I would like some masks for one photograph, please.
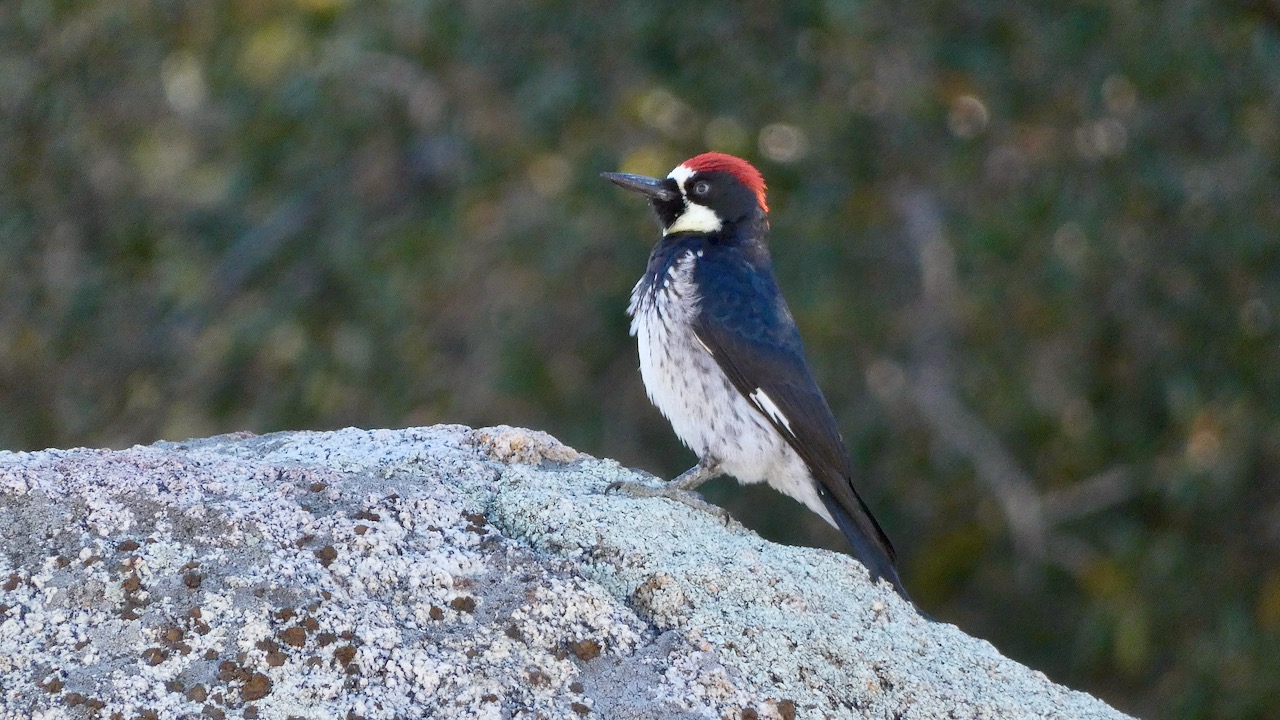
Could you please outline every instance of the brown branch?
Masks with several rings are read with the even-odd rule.
[[[1066,488],[1048,493],[1042,497],[1044,514],[1055,524],[1103,511],[1133,497],[1139,490],[1130,469],[1125,466],[1116,466]]]
[[[919,262],[922,281],[922,294],[918,310],[915,346],[916,362],[909,381],[909,394],[922,415],[942,440],[973,464],[978,478],[999,502],[1020,555],[1037,559],[1044,558],[1048,529],[1040,498],[1030,477],[1022,470],[995,433],[965,406],[954,389],[951,352],[951,337],[962,297],[955,269],[955,254],[944,233],[940,206],[933,194],[921,188],[903,185],[895,194],[897,209],[903,220],[906,236]]]

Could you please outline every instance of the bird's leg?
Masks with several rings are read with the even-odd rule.
[[[674,500],[693,508],[715,515],[727,523],[730,515],[724,509],[705,501],[693,490],[707,481],[720,475],[720,462],[709,455],[701,458],[696,465],[669,482],[657,487],[638,482],[615,481],[606,488],[606,492],[619,491],[631,496],[646,498],[659,497]]]
[[[691,492],[704,483],[720,475],[720,462],[709,455],[701,458],[697,464],[672,480],[667,487],[675,490]]]

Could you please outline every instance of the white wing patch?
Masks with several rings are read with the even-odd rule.
[[[795,435],[788,420],[778,407],[770,396],[762,389],[762,388],[758,388],[748,396],[755,406],[786,429],[788,433]]]

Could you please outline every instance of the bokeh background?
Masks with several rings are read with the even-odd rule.
[[[623,310],[658,230],[643,203],[597,178],[606,169],[658,174],[706,148],[740,153],[769,178],[777,272],[862,475],[859,485],[899,547],[906,582],[923,607],[1052,676],[1146,718],[1280,718],[1280,237],[1280,2],[1269,0],[696,3],[352,2],[345,0],[14,0],[0,4],[0,447],[120,446],[239,430],[508,423],[547,430],[580,449],[671,477],[695,461],[645,399]],[[840,537],[771,491],[719,481],[707,494],[769,538],[841,549]]]

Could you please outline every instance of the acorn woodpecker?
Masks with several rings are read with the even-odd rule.
[[[748,161],[711,151],[682,162],[664,179],[621,173],[603,173],[603,177],[624,188],[648,196],[663,228],[663,236],[651,253],[646,273],[632,291],[628,313],[632,319],[630,331],[637,338],[641,373],[649,398],[671,423],[681,441],[699,455],[699,463],[660,489],[637,483],[620,484],[631,495],[668,497],[699,507],[708,506],[690,492],[705,481],[726,473],[744,484],[762,482],[799,501],[842,532],[873,579],[884,578],[906,599],[891,543],[854,488],[852,463],[834,418],[809,368],[798,329],[776,284],[766,242],[769,230],[764,178]]]

